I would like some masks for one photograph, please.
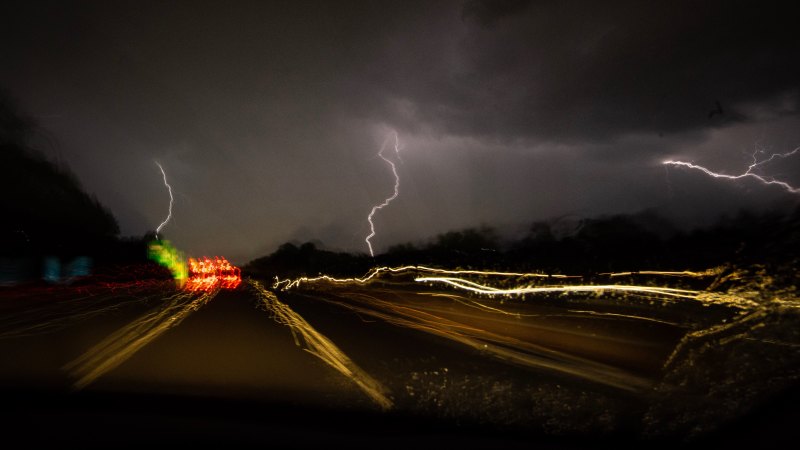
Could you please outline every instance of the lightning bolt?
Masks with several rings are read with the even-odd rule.
[[[746,178],[752,178],[766,185],[776,185],[793,194],[800,194],[800,187],[794,187],[786,182],[763,176],[753,172],[755,169],[776,159],[784,159],[792,156],[800,152],[800,146],[791,151],[786,153],[772,154],[769,158],[759,161],[757,155],[762,151],[757,150],[752,154],[753,162],[744,173],[737,175],[731,175],[714,172],[705,167],[684,161],[667,160],[661,163],[665,165],[689,167],[691,169],[699,170],[712,177],[734,180]]]
[[[167,187],[170,199],[168,215],[164,221],[156,228],[155,235],[156,239],[158,239],[158,234],[164,226],[168,223],[171,218],[172,214],[172,210],[174,199],[171,187],[167,180],[166,174],[161,164],[156,161],[154,162],[159,168],[161,172],[163,177],[164,185]]]
[[[372,245],[370,241],[376,234],[373,218],[377,211],[378,211],[389,205],[392,201],[398,197],[399,191],[400,180],[395,163],[383,154],[386,149],[389,138],[387,138],[384,142],[378,154],[379,157],[389,164],[395,179],[393,194],[385,199],[383,202],[377,205],[373,206],[367,218],[367,220],[370,226],[370,233],[365,239],[370,255],[374,257],[374,253]],[[394,141],[394,150],[398,158],[400,158],[399,147],[399,138],[397,132],[393,131]]]

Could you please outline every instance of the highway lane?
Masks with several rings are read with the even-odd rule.
[[[288,329],[257,308],[256,299],[244,290],[219,292],[203,304],[190,305],[203,294],[185,294],[168,284],[154,284],[130,290],[94,288],[89,298],[81,289],[48,290],[51,302],[35,289],[29,297],[20,294],[3,298],[3,327],[0,331],[0,379],[5,385],[29,388],[84,389],[93,391],[140,392],[159,394],[199,395],[226,398],[257,398],[350,408],[366,402],[357,389],[331,371],[316,358],[296,346]],[[82,375],[96,369],[100,371],[89,379],[82,381]],[[176,296],[182,301],[170,306],[170,299]],[[100,367],[110,361],[110,367]]]
[[[737,418],[782,389],[791,389],[800,377],[800,332],[796,331],[800,311],[791,293],[764,294],[762,301],[753,294],[699,292],[680,298],[639,292],[622,294],[604,288],[584,293],[567,292],[559,295],[487,296],[413,282],[414,278],[391,276],[387,279],[351,280],[317,279],[295,284],[275,293],[386,386],[398,408],[436,417],[449,417],[515,427],[541,427],[546,433],[595,434],[621,431],[652,436],[695,437]]]
[[[336,305],[364,317],[369,317],[460,343],[475,350],[473,356],[492,357],[534,370],[555,371],[561,375],[576,376],[622,389],[638,390],[647,388],[657,379],[666,360],[688,330],[685,325],[653,317],[615,312],[614,308],[588,304],[564,303],[560,305],[544,302],[479,298],[423,287],[412,290],[393,287],[323,284],[306,291],[278,293],[281,297],[296,299],[300,297]]]
[[[341,298],[332,295],[326,300],[298,293],[277,293],[277,298],[304,323],[337,349],[354,370],[340,370],[313,352],[273,311],[265,310],[257,292],[244,286],[234,291],[221,291],[195,309],[174,308],[168,299],[181,294],[168,286],[158,285],[124,295],[117,292],[120,308],[105,309],[89,315],[74,290],[77,318],[70,315],[68,290],[61,292],[62,299],[53,305],[60,318],[48,313],[47,318],[60,326],[39,329],[37,333],[0,339],[0,377],[5,385],[29,388],[48,387],[66,391],[78,388],[91,392],[137,392],[145,394],[173,394],[225,398],[291,402],[296,404],[337,409],[392,410],[440,418],[458,418],[491,424],[511,423],[518,425],[532,419],[530,410],[537,416],[546,416],[553,403],[584,395],[586,412],[599,403],[621,415],[643,407],[639,398],[617,394],[618,387],[598,386],[560,372],[532,370],[457,341],[394,323],[340,305]],[[427,301],[430,311],[441,314],[448,323],[475,321],[473,309],[456,303],[449,311],[441,305],[452,300],[438,298],[424,299],[418,294],[365,289],[359,293],[371,292],[395,303],[411,302],[421,310]],[[82,372],[75,372],[75,361],[85,361],[97,346],[112,349],[103,359],[115,362],[86,382],[81,382]],[[526,336],[512,320],[512,327],[503,320],[485,321],[496,335],[536,344],[535,335]],[[163,311],[182,313],[177,326],[141,325],[142,318],[154,318],[168,325],[174,318]],[[385,401],[369,393],[363,386],[377,385]],[[159,332],[151,338],[140,340],[154,329]],[[197,297],[187,296],[184,304],[190,305]],[[559,333],[545,330],[549,340]],[[14,309],[10,303],[5,304],[7,314]],[[583,363],[583,356],[569,362]],[[129,301],[138,295],[142,303]],[[102,305],[114,304],[110,297]],[[548,393],[558,384],[555,394]]]
[[[744,386],[754,393],[724,417],[748,411],[764,388],[753,381],[763,379],[762,373],[782,373],[783,380],[792,380],[798,338],[791,323],[796,314],[761,310],[744,315],[729,307],[711,307],[690,302],[656,302],[638,297],[561,296],[544,298],[498,299],[413,283],[377,283],[366,285],[323,283],[288,291],[272,290],[250,280],[237,290],[187,294],[168,285],[137,286],[136,290],[61,290],[50,305],[38,291],[34,302],[27,303],[23,295],[3,297],[0,336],[0,381],[10,389],[53,389],[65,393],[77,388],[100,395],[128,394],[245,401],[250,408],[284,403],[327,411],[388,411],[417,418],[560,435],[606,435],[613,432],[637,437],[673,415],[671,398],[682,398],[684,403],[702,405],[704,421],[717,423],[720,418],[708,418],[708,400],[730,405],[730,401],[702,391],[709,386]],[[76,361],[91,361],[97,347],[107,349],[103,361],[114,361],[85,384],[74,369]],[[668,369],[663,366],[677,348],[687,348]],[[699,335],[700,346],[686,346],[686,336]],[[715,366],[719,353],[726,355],[728,366]],[[38,314],[48,323],[31,328]],[[316,420],[328,413],[314,414]]]

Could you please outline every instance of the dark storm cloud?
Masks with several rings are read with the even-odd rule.
[[[463,17],[469,19],[473,19],[482,25],[488,27],[492,26],[497,21],[505,17],[518,14],[526,10],[531,5],[531,0],[467,0],[464,4],[462,11]]]
[[[800,38],[795,30],[793,15],[777,3],[711,2],[538,2],[506,16],[492,28],[480,24],[501,14],[485,13],[476,25],[466,17],[463,29],[438,31],[427,48],[434,52],[448,47],[449,53],[432,64],[415,64],[429,61],[425,56],[400,54],[389,61],[403,61],[391,70],[402,73],[389,92],[404,102],[404,110],[414,121],[451,133],[506,138],[516,137],[559,140],[606,139],[632,132],[668,133],[730,125],[750,118],[739,108],[742,103],[763,101],[797,91],[800,78]],[[718,100],[726,113],[708,117]],[[796,101],[786,113],[798,113]]]
[[[253,129],[265,107],[261,101],[292,94],[291,102],[305,114],[350,114],[412,130],[427,129],[436,132],[504,139],[588,140],[638,132],[667,133],[721,126],[752,119],[739,106],[797,91],[800,74],[800,37],[794,30],[793,16],[774,2],[684,2],[470,1],[461,4],[387,3],[236,4],[230,7],[204,4],[189,8],[174,4],[55,4],[29,22],[10,23],[10,34],[22,36],[21,52],[41,51],[24,63],[32,70],[47,71],[80,68],[82,80],[70,80],[74,89],[138,98],[133,104],[125,103],[126,114],[138,114],[140,125],[168,120],[183,103],[196,115],[184,124],[197,124],[234,111],[243,130]],[[242,100],[248,98],[253,114],[242,114]],[[709,118],[718,101],[725,112]],[[178,135],[196,130],[170,127]],[[796,101],[784,113],[797,114]]]

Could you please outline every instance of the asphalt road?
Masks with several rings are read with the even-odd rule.
[[[282,446],[312,446],[333,442],[357,446],[406,446],[420,440],[433,444],[456,442],[466,447],[523,447],[532,441],[558,447],[581,447],[590,440],[625,441],[647,439],[642,418],[653,414],[654,393],[664,389],[664,364],[690,330],[700,309],[693,306],[648,306],[646,302],[607,302],[591,298],[505,301],[468,296],[432,287],[395,285],[353,286],[322,285],[287,292],[275,291],[269,301],[251,285],[207,295],[176,293],[170,285],[154,283],[118,289],[95,288],[18,291],[2,296],[0,330],[0,380],[5,390],[4,423],[45,443],[85,443],[87,423],[103,423],[103,431],[93,430],[97,442],[180,440],[232,443],[278,443]],[[730,311],[703,309],[705,313],[727,321]],[[682,436],[666,435],[666,441],[682,442]]]

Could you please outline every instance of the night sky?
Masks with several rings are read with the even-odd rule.
[[[11,1],[0,5],[0,86],[42,128],[34,146],[66,166],[118,219],[123,235],[139,235],[156,228],[166,215],[169,198],[154,160],[161,162],[175,191],[174,219],[162,234],[191,255],[220,254],[240,263],[271,252],[282,242],[318,240],[331,249],[366,252],[367,213],[392,193],[393,174],[377,152],[394,130],[402,145],[397,167],[401,180],[400,197],[376,215],[376,251],[407,241],[421,241],[450,230],[489,224],[509,235],[523,231],[531,222],[567,215],[580,217],[654,210],[683,226],[701,224],[740,209],[790,208],[800,196],[750,180],[716,180],[696,171],[662,166],[665,159],[683,159],[732,175],[745,171],[757,149],[763,157],[800,147],[800,35],[795,14],[773,2],[668,2],[520,1],[454,2],[119,2]],[[765,165],[763,173],[800,185],[800,156]]]

